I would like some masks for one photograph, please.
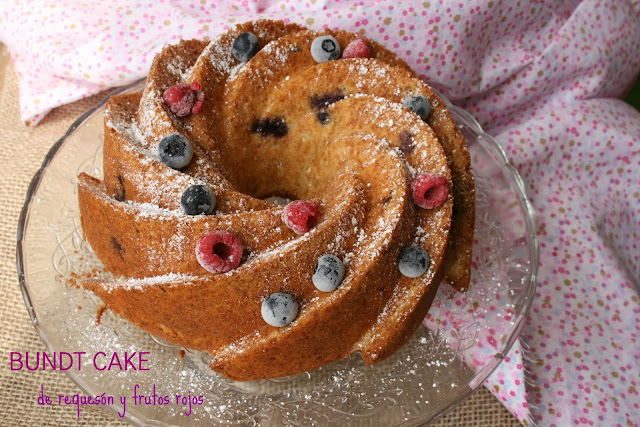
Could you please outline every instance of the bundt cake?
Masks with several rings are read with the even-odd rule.
[[[461,291],[468,287],[474,220],[474,189],[467,146],[443,102],[399,57],[372,40],[344,31],[311,31],[294,24],[262,20],[239,25],[210,42],[192,40],[166,47],[154,60],[143,92],[113,95],[106,105],[103,180],[79,174],[78,195],[84,235],[111,275],[97,274],[82,279],[80,284],[100,297],[106,307],[154,335],[176,345],[211,353],[211,368],[233,380],[252,380],[285,376],[314,369],[358,351],[368,365],[390,356],[408,340],[426,315],[442,278]]]

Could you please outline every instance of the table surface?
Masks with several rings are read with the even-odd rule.
[[[18,220],[29,183],[50,148],[76,118],[105,95],[100,94],[55,109],[34,129],[27,129],[20,120],[18,110],[18,85],[16,75],[5,47],[0,43],[0,159],[0,283],[3,300],[0,310],[0,348],[2,352],[2,369],[0,373],[0,417],[5,425],[99,425],[104,426],[125,425],[116,417],[101,407],[84,406],[80,419],[76,418],[75,408],[71,406],[39,406],[36,400],[42,384],[50,395],[63,394],[72,395],[80,391],[67,376],[60,372],[44,371],[10,371],[8,361],[10,351],[30,352],[45,351],[44,347],[31,323],[20,292],[15,262],[16,234]],[[518,426],[518,422],[487,389],[481,387],[477,392],[447,415],[436,422],[435,426]]]

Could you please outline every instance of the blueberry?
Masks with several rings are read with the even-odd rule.
[[[331,121],[331,116],[329,112],[325,110],[323,110],[315,114],[320,124],[325,125]]]
[[[325,292],[330,292],[334,290],[339,286],[343,279],[345,271],[344,265],[338,257],[329,254],[325,254],[320,257],[314,269],[312,280],[315,287],[319,290]]]
[[[190,215],[199,215],[203,214],[207,215],[212,213],[215,207],[216,201],[215,194],[207,186],[201,185],[192,185],[183,192],[181,199],[181,205],[185,214]]]
[[[421,119],[426,121],[429,115],[431,110],[431,106],[429,101],[424,95],[419,94],[409,96],[403,101],[403,105],[408,108],[413,112],[417,114]]]
[[[261,133],[262,136],[272,136],[278,138],[285,137],[288,131],[288,127],[286,122],[284,118],[280,117],[275,117],[273,118],[264,118],[258,119],[253,123],[251,128],[252,132],[257,133]]]
[[[193,154],[193,149],[189,141],[182,135],[175,133],[163,137],[158,146],[158,151],[161,161],[173,169],[181,169],[187,166],[191,161]]]
[[[328,36],[319,36],[313,40],[310,51],[313,58],[316,62],[320,63],[339,58],[341,51],[338,41],[334,37],[326,35]]]
[[[233,43],[232,48],[232,53],[234,57],[238,60],[242,62],[246,62],[250,60],[259,50],[259,42],[257,37],[253,34],[248,32],[244,32],[237,36]]]
[[[261,314],[266,323],[272,326],[279,327],[285,326],[292,322],[296,317],[298,313],[298,303],[290,294],[279,292],[270,295],[264,299],[261,308]]]
[[[414,246],[403,248],[398,259],[398,266],[400,273],[407,277],[414,278],[421,276],[427,269],[430,262],[430,258],[427,252],[422,247]]]

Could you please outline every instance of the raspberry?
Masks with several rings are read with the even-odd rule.
[[[371,54],[369,49],[366,44],[365,40],[362,38],[357,38],[348,44],[344,51],[342,55],[343,58],[370,58]]]
[[[448,198],[448,184],[446,179],[441,175],[430,173],[421,173],[414,178],[411,187],[411,192],[415,203],[419,206],[426,209],[432,209],[442,204]]]
[[[285,224],[297,234],[303,234],[307,232],[315,226],[320,216],[317,204],[310,200],[296,200],[296,201],[289,203],[284,209],[282,213],[282,219]]]
[[[204,94],[201,90],[201,85],[197,82],[193,82],[190,84],[180,84],[169,87],[164,93],[163,96],[164,101],[178,117],[184,117],[190,114],[196,114],[201,111],[204,100]]]
[[[225,273],[238,267],[242,256],[243,248],[241,242],[232,233],[221,230],[214,230],[204,235],[198,242],[196,246],[196,256],[198,261],[203,268],[212,273]]]
[[[196,92],[196,100],[192,108],[191,109],[191,113],[193,114],[197,114],[201,111],[204,101],[204,94],[201,90],[201,85],[197,82],[192,82],[190,86],[191,89]]]

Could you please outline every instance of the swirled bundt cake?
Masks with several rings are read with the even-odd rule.
[[[104,180],[80,174],[78,189],[82,226],[87,240],[113,278],[93,276],[83,279],[81,285],[97,294],[109,309],[151,333],[177,345],[211,353],[211,368],[236,381],[286,376],[313,369],[360,351],[367,365],[385,359],[405,343],[421,323],[443,278],[462,291],[468,286],[474,215],[474,189],[467,148],[443,101],[397,56],[372,40],[343,31],[314,32],[293,24],[263,20],[239,25],[210,42],[190,40],[166,48],[155,58],[143,92],[111,96],[105,111]]]

